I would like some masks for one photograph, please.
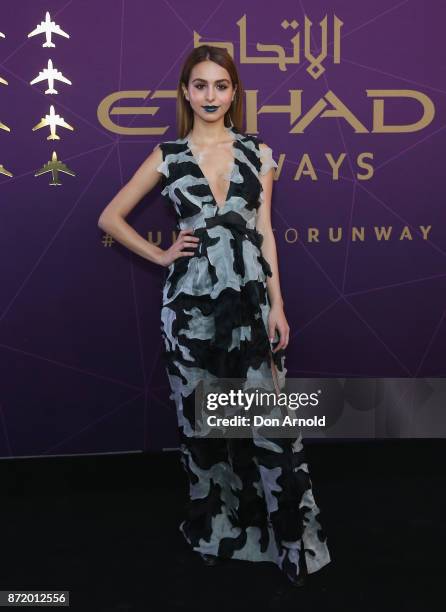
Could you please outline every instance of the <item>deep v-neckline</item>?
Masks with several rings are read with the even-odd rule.
[[[185,138],[185,140],[187,147],[187,151],[190,155],[196,165],[201,177],[204,181],[209,194],[212,199],[212,203],[220,210],[224,208],[230,198],[233,184],[232,178],[233,176],[235,165],[235,151],[237,139],[235,134],[231,127],[226,127],[226,129],[232,136],[231,150],[233,157],[231,166],[228,172],[230,178],[228,188],[222,205],[217,202],[208,179],[197,160],[192,150],[188,134]]]

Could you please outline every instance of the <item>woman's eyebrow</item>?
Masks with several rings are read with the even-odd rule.
[[[221,79],[218,79],[215,81],[216,83],[221,82],[229,82],[229,80],[225,78]],[[194,80],[193,78],[193,82],[198,81],[207,82],[206,79],[199,78],[195,78]]]

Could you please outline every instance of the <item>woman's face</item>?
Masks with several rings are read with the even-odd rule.
[[[187,90],[183,89],[188,100],[195,115],[207,122],[215,122],[223,119],[226,112],[230,109],[235,91],[231,81],[230,76],[226,69],[212,61],[206,60],[195,65],[192,70]]]

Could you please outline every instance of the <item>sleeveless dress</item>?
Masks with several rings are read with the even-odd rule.
[[[271,378],[277,391],[283,388],[286,374],[284,350],[271,352],[267,323],[270,305],[265,283],[272,270],[260,251],[263,237],[256,229],[257,210],[263,200],[263,190],[259,177],[277,165],[268,146],[260,147],[260,138],[242,133],[232,126],[226,129],[232,137],[233,163],[226,177],[229,185],[224,205],[217,204],[208,181],[194,155],[188,137],[159,143],[164,159],[157,169],[161,174],[162,195],[176,211],[177,230],[192,228],[200,240],[197,247],[186,247],[182,250],[195,250],[195,255],[179,257],[168,268],[162,294],[161,331],[165,347],[166,370],[176,408],[182,464],[188,478],[189,500],[179,529],[194,551],[226,558],[273,562],[293,581],[302,571],[315,572],[330,562],[327,537],[321,525],[320,511],[315,501],[301,434],[295,439],[237,438],[225,439],[193,437],[194,394],[198,383],[208,377],[243,378],[254,383]]]

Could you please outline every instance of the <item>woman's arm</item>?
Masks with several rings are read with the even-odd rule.
[[[157,145],[152,152],[141,165],[127,184],[119,191],[102,212],[98,220],[98,226],[120,243],[145,259],[166,267],[180,257],[194,255],[195,251],[183,250],[188,248],[196,248],[200,239],[192,235],[193,229],[181,230],[175,241],[169,248],[164,250],[146,240],[139,234],[126,222],[125,218],[139,202],[160,180],[162,174],[156,169],[163,161],[162,149]]]
[[[271,207],[274,171],[272,167],[267,173],[259,176],[263,190],[263,201],[258,209],[257,214],[256,228],[263,235],[262,254],[269,264],[273,275],[266,280],[268,294],[271,305],[271,310],[269,320],[269,334],[271,342],[276,328],[280,337],[280,343],[275,347],[274,352],[282,348],[286,348],[289,340],[289,327],[284,312],[284,304],[281,291],[278,264],[276,243],[271,223]],[[261,151],[268,146],[262,143],[259,146]]]
[[[162,161],[162,150],[157,146],[136,171],[131,179],[120,190],[105,208],[98,219],[98,226],[120,243],[142,257],[155,263],[160,263],[160,257],[163,252],[162,249],[146,240],[125,221],[126,216],[131,212],[140,201],[160,180],[161,174],[155,169]]]

